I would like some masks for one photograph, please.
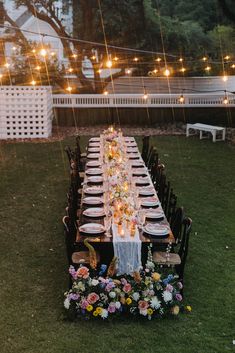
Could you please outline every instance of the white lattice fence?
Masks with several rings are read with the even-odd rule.
[[[13,86],[2,86],[0,89],[0,139],[24,138],[46,138],[50,136],[52,128],[53,109],[51,87]]]

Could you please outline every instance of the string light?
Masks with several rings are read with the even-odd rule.
[[[126,72],[127,74],[131,74],[131,70],[129,69],[127,69]]]
[[[227,54],[224,58],[224,60],[229,60],[230,58],[229,54],[228,56]]]
[[[185,102],[185,99],[183,94],[181,94],[179,98],[179,101],[181,104]]]
[[[162,59],[159,57],[155,60],[158,62],[161,62]]]
[[[14,45],[12,48],[13,51],[16,51],[17,49]]]
[[[152,71],[156,74],[158,71],[159,70],[155,69]]]
[[[182,67],[180,70],[180,72],[184,73],[186,70],[186,68]]]
[[[103,70],[99,69],[96,71],[100,74],[102,71]]]
[[[226,90],[225,91],[224,90],[225,94],[223,101],[223,102],[226,106],[229,102]]]
[[[96,58],[96,56],[94,55],[90,57],[92,58],[90,59],[95,60]]]
[[[235,68],[235,64],[232,64],[231,67],[233,70]]]
[[[4,65],[7,69],[8,67],[9,69],[10,65],[9,63],[5,63]]]
[[[70,94],[72,90],[72,89],[71,85],[70,87],[69,85],[66,89],[66,92],[67,90]]]
[[[166,77],[170,76],[170,70],[169,69],[165,69],[164,74]]]
[[[51,56],[55,56],[57,54],[55,52],[51,52]]]
[[[113,67],[112,66],[112,62],[113,61],[109,60],[106,62],[106,66],[109,68]]]
[[[179,62],[183,62],[183,58],[179,58]]]
[[[117,61],[120,59],[118,57],[114,57],[114,60]]]
[[[39,71],[41,68],[39,65],[34,68]]]
[[[135,56],[133,60],[136,62],[138,62],[139,59],[136,57]]]
[[[222,78],[222,79],[225,83],[228,79],[228,76],[226,75],[225,74]]]
[[[3,78],[3,74],[0,74],[0,80]]]
[[[36,53],[36,49],[34,49],[33,48],[32,53]]]
[[[36,81],[34,80],[33,80],[29,83],[34,86],[36,85]]]
[[[74,53],[72,56],[73,58],[77,58],[78,55]]]
[[[144,93],[143,98],[145,100],[149,99],[148,98],[148,94],[146,93]]]
[[[104,95],[108,95],[108,91],[106,89],[103,93]]]
[[[207,61],[207,57],[205,55],[202,59],[202,61],[206,62]]]
[[[74,72],[73,71],[73,68],[69,68],[68,71],[70,73]]]
[[[44,57],[48,54],[47,53],[46,49],[42,48],[40,51],[40,55]]]
[[[205,66],[205,71],[209,72],[211,69],[210,65],[209,67],[208,65],[206,68]]]

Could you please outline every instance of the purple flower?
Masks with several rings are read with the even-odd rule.
[[[178,293],[177,293],[175,297],[176,297],[176,300],[181,301],[182,301],[182,295]]]
[[[127,280],[125,278],[121,278],[121,280],[120,280],[122,284],[123,285],[127,284]]]
[[[106,288],[106,291],[110,292],[108,291],[111,291],[115,286],[115,284],[113,282],[109,282],[106,286],[105,290]]]
[[[68,296],[69,300],[78,300],[79,298],[79,294],[74,293],[70,293]]]
[[[173,290],[173,286],[169,284],[167,284],[166,289],[166,291],[172,292]]]
[[[116,306],[114,302],[111,302],[109,305],[108,310],[110,313],[114,313],[116,310]]]
[[[72,279],[77,279],[77,272],[73,266],[72,265],[69,267],[69,271],[70,275],[74,278]]]
[[[81,308],[83,309],[87,309],[86,308],[89,304],[87,300],[85,299],[84,298],[81,304]]]
[[[177,284],[179,289],[182,289],[183,287],[183,286],[182,282],[178,282]]]

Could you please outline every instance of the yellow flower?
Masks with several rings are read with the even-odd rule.
[[[172,310],[172,314],[174,315],[178,315],[180,310],[179,305],[178,307],[177,305],[173,307]]]
[[[154,314],[153,313],[153,310],[150,308],[147,309],[147,314],[150,315]]]
[[[192,311],[192,307],[191,306],[187,306],[185,307],[186,311],[191,312]]]
[[[161,276],[159,273],[155,272],[153,273],[152,274],[152,279],[155,281],[159,281]]]
[[[131,298],[127,298],[126,300],[126,304],[129,305],[132,303],[132,299]]]
[[[98,315],[98,313],[96,309],[93,313],[93,316],[97,317]]]
[[[93,310],[93,306],[92,305],[88,305],[86,308],[87,311],[89,312]]]
[[[102,312],[102,308],[101,307],[97,307],[96,310],[96,311],[98,314],[99,316]]]

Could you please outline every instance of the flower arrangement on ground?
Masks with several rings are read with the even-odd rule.
[[[165,275],[156,271],[154,263],[148,260],[145,270],[139,272],[135,272],[132,276],[126,275],[117,277],[109,275],[113,272],[108,269],[107,275],[107,265],[102,265],[100,271],[95,272],[84,266],[79,267],[76,271],[72,266],[68,269],[73,280],[73,284],[71,289],[65,293],[65,298],[64,305],[67,310],[74,308],[76,316],[87,318],[100,318],[105,319],[126,314],[133,316],[137,316],[144,317],[150,320],[157,317],[163,317],[169,315],[178,315],[182,307],[183,309],[181,291],[183,286],[176,275],[172,274]]]

